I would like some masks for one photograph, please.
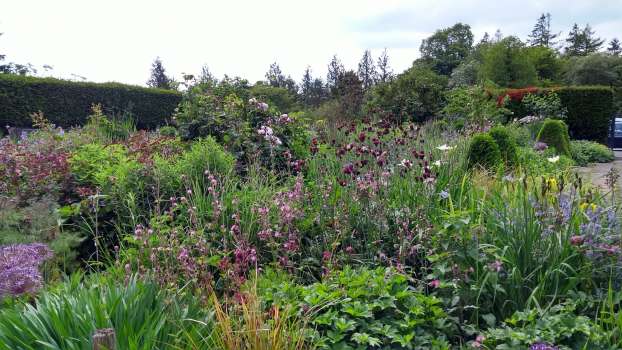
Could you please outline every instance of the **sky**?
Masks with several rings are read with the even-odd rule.
[[[151,64],[156,57],[160,57],[168,73],[179,81],[183,73],[198,74],[205,63],[216,77],[221,78],[224,74],[246,78],[252,83],[263,78],[271,62],[277,62],[284,73],[299,81],[306,67],[311,66],[313,75],[325,78],[327,64],[335,53],[348,69],[355,69],[365,49],[370,49],[375,58],[387,47],[393,70],[398,73],[408,68],[419,55],[420,41],[439,29],[461,22],[471,25],[477,42],[486,31],[493,35],[498,28],[505,35],[516,35],[525,40],[542,12],[550,12],[552,16],[552,30],[565,36],[575,22],[582,26],[589,23],[599,36],[609,40],[615,37],[622,39],[622,0],[520,0],[510,1],[488,0],[322,0],[307,1],[287,0],[179,0],[173,1],[144,0],[2,0],[0,21],[0,54],[6,54],[8,61],[52,66],[53,70],[38,74],[70,79],[80,76],[95,82],[114,81],[144,86],[149,77]]]

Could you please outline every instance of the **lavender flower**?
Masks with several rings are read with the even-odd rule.
[[[31,244],[19,244],[0,247],[0,298],[6,295],[17,295],[27,293],[33,293],[42,286],[43,279],[38,268],[43,262],[51,257],[52,253],[45,244],[37,243]]]

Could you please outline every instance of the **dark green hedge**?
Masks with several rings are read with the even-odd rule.
[[[47,119],[58,126],[67,127],[85,124],[86,118],[90,113],[91,105],[95,103],[100,103],[106,113],[111,114],[130,112],[135,120],[138,128],[153,128],[164,123],[170,118],[181,99],[181,94],[175,91],[146,88],[115,83],[104,83],[74,82],[50,78],[42,78],[30,77],[8,74],[0,74],[0,126],[30,127],[31,123],[31,113],[42,111]]]
[[[596,141],[606,143],[611,121],[615,111],[614,107],[613,90],[608,87],[567,87],[556,90],[556,92],[559,96],[563,105],[568,111],[566,119],[570,134],[573,139],[583,139]]]
[[[606,142],[611,119],[615,113],[614,100],[614,92],[610,87],[600,86],[578,86],[575,87],[537,88],[537,93],[556,92],[559,96],[563,105],[567,110],[567,117],[565,121],[568,126],[570,135],[574,139],[583,139],[601,142]],[[511,89],[499,93],[501,97],[506,95],[510,97],[510,101],[506,107],[512,111],[514,118],[520,118],[525,116],[527,112],[521,102],[523,96],[527,93],[534,93],[526,89]],[[531,91],[536,88],[530,88]]]

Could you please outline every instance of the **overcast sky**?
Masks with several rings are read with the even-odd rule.
[[[20,63],[29,62],[39,67],[47,63],[55,68],[50,74],[69,79],[73,73],[94,81],[113,81],[144,85],[149,76],[151,63],[156,56],[161,57],[168,72],[179,80],[182,72],[197,74],[205,63],[218,78],[224,74],[241,76],[253,82],[262,79],[270,64],[275,61],[279,63],[283,71],[299,81],[306,66],[310,65],[314,74],[325,77],[327,64],[333,54],[337,54],[348,68],[354,69],[364,50],[369,48],[376,57],[386,46],[394,71],[399,72],[409,67],[418,56],[421,40],[438,29],[462,22],[471,25],[477,42],[486,31],[492,35],[498,27],[504,35],[514,34],[526,39],[540,13],[551,12],[553,30],[566,35],[573,23],[590,23],[598,35],[609,40],[614,37],[622,38],[622,0],[522,0],[510,1],[488,0],[316,0],[312,1],[278,0],[245,1],[237,0],[208,1],[188,0],[165,1],[155,0],[2,0],[0,19],[0,53],[6,54],[8,60]]]

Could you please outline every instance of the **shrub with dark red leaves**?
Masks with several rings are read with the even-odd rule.
[[[35,198],[60,192],[68,183],[70,176],[68,161],[68,153],[52,144],[44,144],[40,141],[23,140],[17,144],[6,138],[0,140],[0,176],[3,180],[0,184],[0,194],[17,198],[20,202]]]

